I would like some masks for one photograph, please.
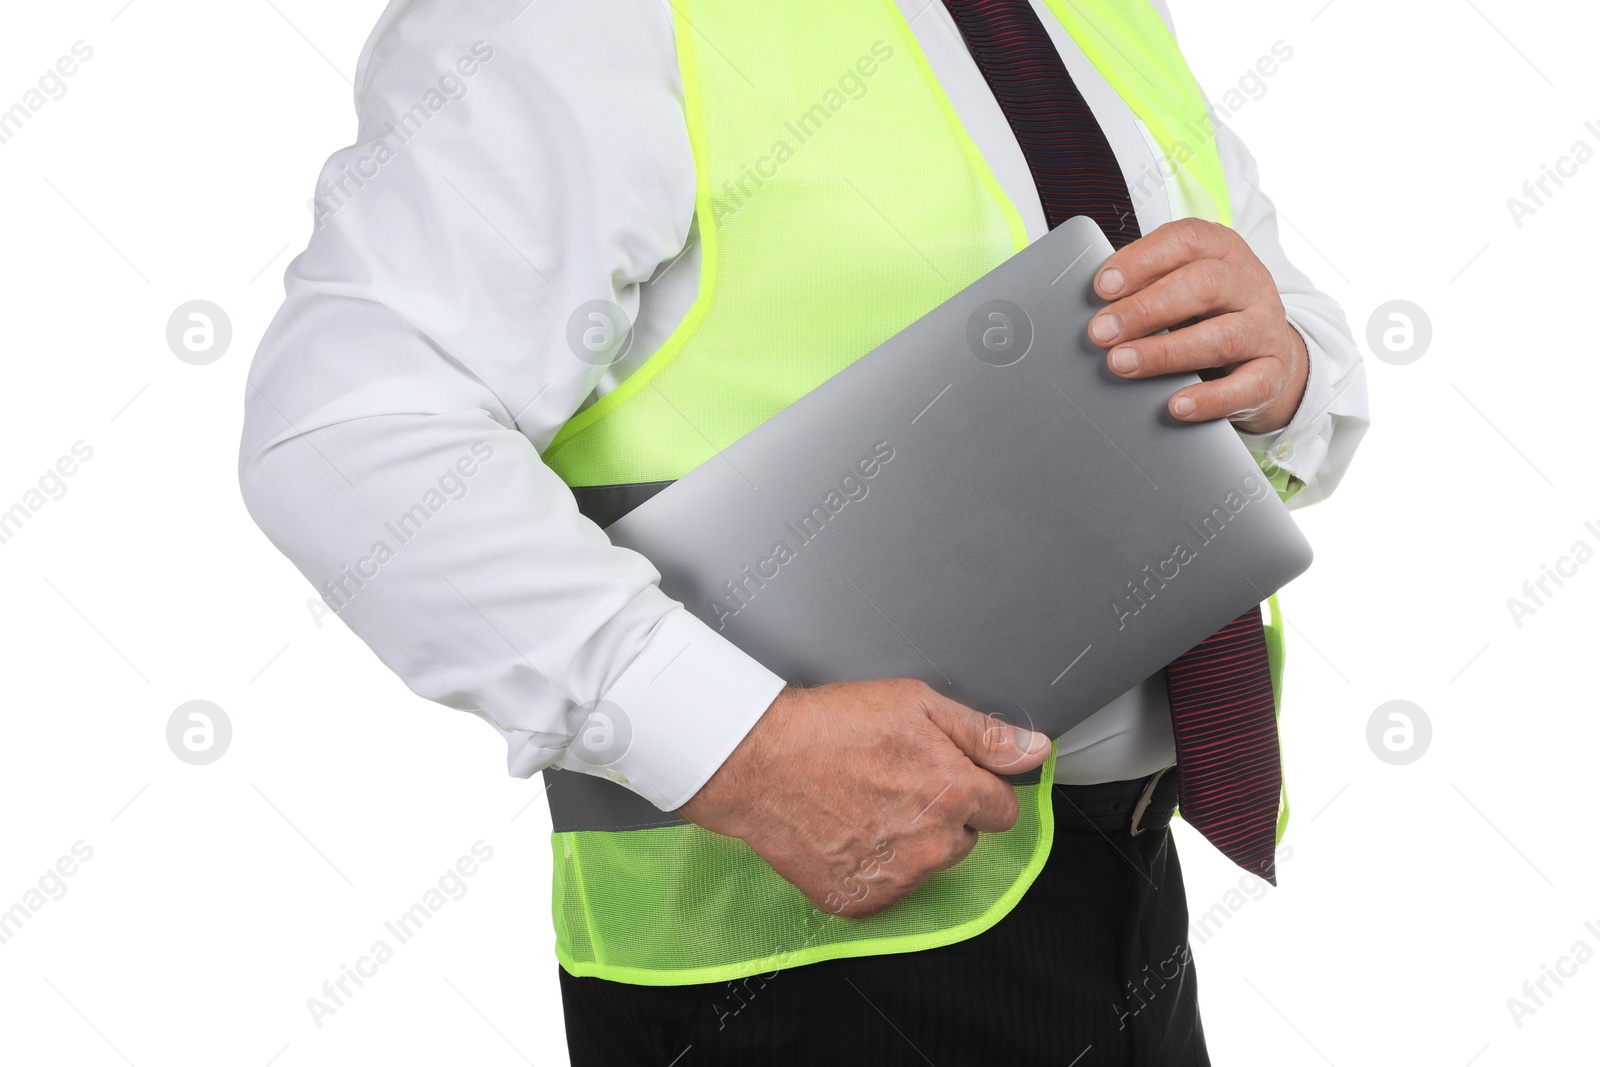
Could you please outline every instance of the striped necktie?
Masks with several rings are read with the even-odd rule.
[[[1276,712],[1260,610],[1257,606],[1170,664],[1165,672],[1175,735],[1183,817],[1236,864],[1276,885],[1274,859],[1281,778]],[[1093,218],[1118,249],[1140,236],[1131,197],[1114,152],[1028,0],[943,0],[1002,110],[1030,168],[1050,228],[1077,214]]]

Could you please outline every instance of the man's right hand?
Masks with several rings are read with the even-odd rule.
[[[997,775],[1034,770],[1049,756],[1049,738],[1024,728],[1013,727],[945,698],[917,680],[893,679],[784,690],[716,773],[680,811],[685,818],[712,831],[744,840],[783,877],[826,912],[858,919],[876,913],[917,888],[934,873],[955,865],[976,846],[979,831],[1002,832],[1015,824],[1019,807],[1012,786]]]

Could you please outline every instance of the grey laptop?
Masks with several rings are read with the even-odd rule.
[[[1232,427],[1225,422],[1183,425],[1166,413],[1167,399],[1194,375],[1132,381],[1115,378],[1086,334],[1088,319],[1105,304],[1092,292],[1092,277],[1112,249],[1093,220],[1069,220],[607,528],[612,542],[640,551],[660,570],[662,590],[793,685],[912,676],[973,707],[1057,737],[1272,593],[1310,566],[1310,548]],[[625,789],[589,778],[638,814]],[[582,825],[595,824],[593,804],[569,813]],[[568,807],[552,790],[552,809]]]

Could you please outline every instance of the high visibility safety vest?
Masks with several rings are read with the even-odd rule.
[[[1002,262],[1028,242],[1020,216],[960,123],[894,0],[673,0],[676,43],[696,170],[701,269],[697,301],[660,349],[616,388],[564,424],[542,457],[578,494],[651,488],[680,477]],[[983,834],[970,856],[883,912],[857,921],[818,909],[744,844],[657,811],[613,781],[566,772],[553,790],[554,913],[558,959],[569,973],[637,984],[670,985],[729,980],[838,957],[919,950],[956,942],[990,928],[1015,905],[1046,861],[1052,842],[1052,756],[1033,782],[1015,786],[1021,811],[1013,830]],[[1193,213],[1227,225],[1231,217],[1225,181],[1202,96],[1174,39],[1147,0],[1047,0],[1052,13],[1146,128]],[[1267,636],[1276,693],[1281,694],[1283,635],[1274,601]],[[574,814],[567,783],[582,779],[595,801]],[[892,857],[863,857],[867,868]]]

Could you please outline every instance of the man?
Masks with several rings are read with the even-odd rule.
[[[1180,873],[1167,827],[1183,788],[1184,815],[1239,863],[1269,879],[1278,812],[1276,631],[1254,611],[1050,745],[902,679],[792,689],[661,594],[649,561],[609,544],[601,528],[1067,217],[1089,214],[1119,249],[1095,279],[1107,305],[1090,329],[1114,373],[1131,378],[1197,369],[1205,381],[1171,396],[1177,420],[1230,419],[1294,507],[1331,493],[1366,425],[1364,376],[1341,311],[1286,261],[1251,158],[1229,131],[1213,126],[1158,6],[1139,0],[518,0],[394,1],[360,60],[360,143],[332,157],[317,191],[315,237],[289,270],[287,300],[263,342],[251,378],[240,476],[252,515],[347,623],[420,695],[481,716],[506,738],[513,775],[554,767],[604,779],[625,819],[590,810],[557,817],[555,926],[573,1063],[1205,1063]]]

